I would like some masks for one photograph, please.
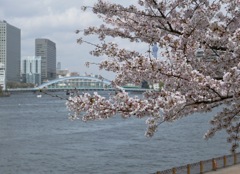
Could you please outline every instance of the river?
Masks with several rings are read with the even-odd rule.
[[[124,119],[117,117],[103,121],[93,121],[85,123],[80,120],[72,121],[68,119],[68,111],[63,100],[45,95],[38,99],[34,93],[13,94],[9,97],[4,97],[0,98],[0,173],[3,174],[107,174],[126,174],[130,173],[143,174],[149,174],[157,171],[204,160],[223,155],[229,154],[230,144],[226,143],[225,133],[218,133],[214,138],[207,141],[202,138],[204,134],[209,127],[208,120],[216,111],[210,114],[197,114],[172,123],[163,124],[152,138],[148,138],[144,136],[146,128],[145,119]]]

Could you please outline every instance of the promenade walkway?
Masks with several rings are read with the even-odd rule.
[[[219,169],[218,170],[204,173],[205,174],[240,174],[240,164],[238,164],[236,165],[230,166],[225,168]]]

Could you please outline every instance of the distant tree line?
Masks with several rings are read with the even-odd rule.
[[[33,88],[34,86],[35,85],[31,83],[27,83],[15,82],[7,82],[7,89],[12,88]]]

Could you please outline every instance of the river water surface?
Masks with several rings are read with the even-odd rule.
[[[36,94],[30,93],[22,93],[20,94],[13,94],[9,97],[4,97],[0,98],[0,173],[3,174],[100,174],[126,174],[130,173],[143,174],[149,174],[157,171],[204,160],[223,155],[229,154],[230,144],[226,144],[226,138],[224,133],[217,134],[213,139],[206,141],[202,138],[207,129],[209,128],[208,121],[212,114],[197,114],[172,123],[168,123],[161,126],[153,138],[148,138],[144,136],[146,128],[145,119],[124,119],[117,117],[103,121],[95,121],[85,123],[79,120],[75,121],[68,120],[68,111],[65,106],[65,101],[45,95],[37,99]]]

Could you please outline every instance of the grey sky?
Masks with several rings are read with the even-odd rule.
[[[57,61],[62,62],[62,69],[68,69],[71,71],[75,71],[79,72],[83,75],[85,73],[101,74],[105,77],[109,76],[110,79],[114,77],[113,74],[101,71],[95,66],[88,68],[84,65],[86,61],[94,61],[94,57],[89,54],[89,50],[91,50],[88,45],[77,45],[76,40],[79,36],[74,33],[76,29],[83,29],[89,26],[92,26],[100,23],[100,20],[89,10],[84,12],[81,10],[81,6],[91,6],[98,1],[96,0],[41,0],[37,1],[33,0],[0,0],[0,20],[6,20],[10,24],[15,26],[21,29],[21,51],[22,56],[34,56],[34,46],[35,38],[47,38],[56,43],[57,49]],[[121,3],[121,1],[113,0],[111,2]],[[125,5],[130,4],[126,0]],[[95,60],[99,61],[99,57]],[[132,1],[133,2],[137,2],[136,0]]]

